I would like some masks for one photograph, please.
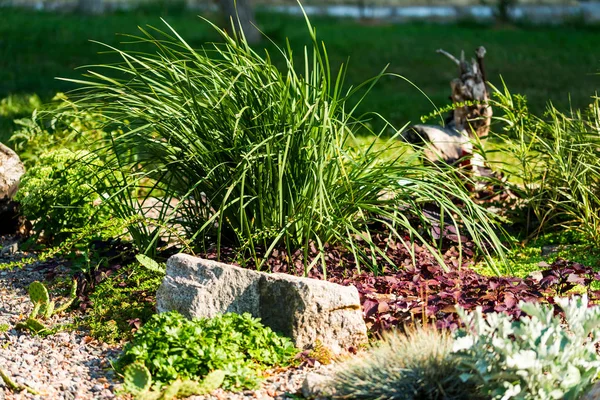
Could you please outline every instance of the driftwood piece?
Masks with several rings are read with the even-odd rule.
[[[476,57],[469,62],[466,61],[464,51],[462,51],[460,59],[458,59],[451,54],[441,49],[437,50],[437,52],[447,57],[458,66],[459,72],[459,77],[454,79],[450,82],[451,88],[451,99],[454,104],[467,102],[472,104],[467,105],[457,106],[454,110],[453,117],[450,126],[458,131],[465,131],[472,138],[475,134],[479,137],[487,136],[490,126],[492,113],[492,109],[489,103],[489,96],[486,83],[485,71],[483,62],[486,52],[485,47],[481,46],[475,52]]]

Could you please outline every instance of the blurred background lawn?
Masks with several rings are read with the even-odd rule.
[[[488,51],[486,58],[488,80],[499,86],[501,76],[513,93],[521,93],[527,95],[533,112],[541,112],[549,100],[562,109],[586,107],[599,84],[600,30],[598,26],[567,24],[556,26],[538,26],[483,24],[468,22],[450,24],[418,23],[393,24],[382,21],[358,21],[313,16],[311,20],[321,40],[325,42],[334,66],[349,61],[348,86],[376,75],[388,64],[388,71],[404,76],[427,94],[437,106],[448,105],[449,83],[458,73],[450,61],[435,52],[439,47],[458,55],[463,48],[469,55],[478,45],[484,45]],[[100,53],[107,49],[89,40],[115,45],[131,39],[119,34],[137,34],[137,26],[151,25],[161,27],[160,16],[164,17],[192,46],[201,47],[205,42],[217,39],[213,32],[198,17],[199,12],[173,7],[156,6],[128,12],[115,12],[97,16],[44,12],[0,7],[0,99],[12,96],[8,101],[14,103],[22,102],[23,106],[9,107],[6,98],[0,108],[0,140],[5,140],[12,130],[12,120],[30,112],[28,94],[38,94],[42,102],[48,101],[56,92],[73,90],[74,86],[55,77],[78,78],[85,70],[78,67],[116,59],[114,55]],[[399,127],[410,121],[418,122],[420,116],[430,113],[433,108],[429,100],[410,84],[402,79],[387,77],[381,80],[362,106],[363,111],[376,111]],[[284,45],[286,36],[296,54],[300,57],[307,39],[305,23],[301,18],[282,14],[259,12],[256,18],[262,30],[278,45]],[[278,63],[272,44],[265,40],[255,47],[260,50],[267,48]],[[219,15],[207,15],[210,19],[219,22]]]

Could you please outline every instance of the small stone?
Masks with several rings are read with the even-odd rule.
[[[542,271],[532,271],[528,276],[528,278],[530,278],[534,280],[539,282],[540,281],[543,279],[543,275]]]
[[[22,357],[24,361],[26,361],[28,363],[33,363],[35,361],[36,357],[34,355],[30,354],[24,354]]]
[[[104,386],[99,384],[97,384],[93,386],[91,390],[93,392],[99,392],[103,390],[104,388]]]
[[[326,376],[317,373],[311,372],[306,375],[306,377],[302,385],[302,395],[308,399],[312,399],[327,395],[330,378]]]
[[[1,247],[0,251],[0,255],[12,255],[18,252],[19,247],[18,245],[18,241],[13,241],[15,242],[6,243]]]

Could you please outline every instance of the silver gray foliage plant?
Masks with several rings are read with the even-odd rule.
[[[504,313],[488,313],[484,318],[480,306],[471,314],[460,308],[458,312],[467,328],[456,331],[453,352],[459,357],[458,369],[462,372],[459,379],[478,386],[483,394],[493,399],[521,399],[525,400],[554,399],[577,399],[587,392],[600,372],[600,359],[595,346],[600,337],[600,307],[589,307],[587,295],[570,299],[557,299],[556,303],[564,311],[564,320],[555,314],[553,306],[536,303],[520,303],[520,309],[528,315],[516,321]]]
[[[453,337],[448,333],[432,328],[417,327],[407,328],[405,333],[388,333],[382,341],[367,351],[363,356],[345,363],[341,367],[336,373],[331,383],[332,395],[334,399],[394,400],[472,400],[481,399],[475,387],[468,382],[464,384],[459,378],[460,372],[457,368],[458,359],[452,355]]]

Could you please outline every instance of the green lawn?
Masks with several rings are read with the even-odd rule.
[[[448,104],[449,82],[456,74],[456,68],[445,58],[435,53],[436,48],[443,48],[455,54],[464,49],[470,52],[482,43],[488,50],[487,62],[488,78],[498,85],[500,73],[512,91],[526,94],[535,113],[541,111],[549,99],[560,107],[569,107],[569,94],[574,107],[583,107],[600,86],[600,48],[598,44],[600,28],[554,27],[488,27],[475,24],[444,25],[419,23],[403,24],[363,24],[353,21],[328,18],[312,18],[319,36],[327,45],[333,65],[350,60],[347,84],[356,84],[376,74],[389,63],[389,71],[403,75],[427,93],[437,105]],[[72,89],[74,85],[59,81],[55,77],[78,77],[83,71],[75,71],[76,67],[109,60],[114,56],[99,53],[102,47],[89,41],[91,39],[115,45],[127,39],[114,33],[136,33],[136,26],[150,24],[162,28],[158,12],[112,14],[98,17],[18,11],[4,8],[0,28],[0,98],[13,94],[36,93],[45,101],[56,92]],[[415,122],[433,109],[429,101],[413,87],[400,78],[384,78],[373,91],[362,109],[377,111],[398,126],[410,121]],[[273,14],[259,15],[259,23],[275,42],[282,45],[288,36],[295,53],[300,55],[308,37],[304,23],[300,18]],[[179,12],[165,17],[189,43],[198,47],[208,40],[216,39],[215,34],[192,13]],[[0,130],[6,130],[9,120],[18,114],[0,114]],[[274,48],[265,41],[272,54]]]

